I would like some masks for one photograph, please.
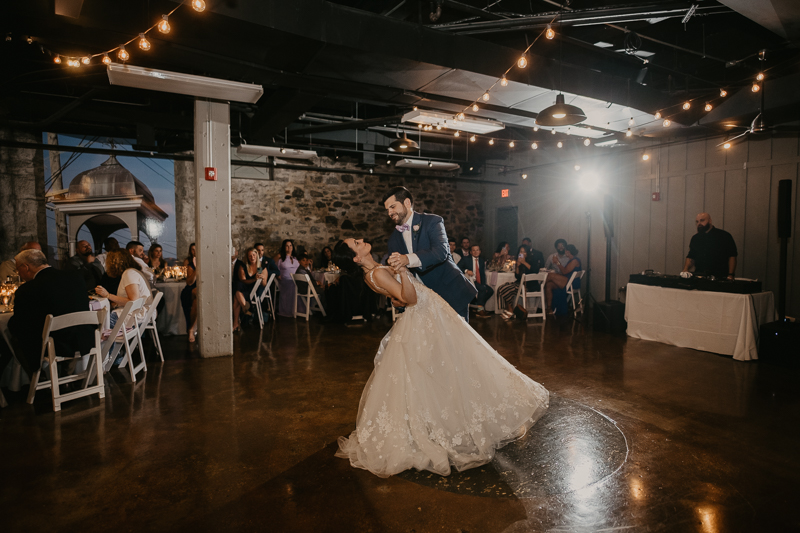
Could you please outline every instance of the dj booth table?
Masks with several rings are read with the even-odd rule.
[[[625,315],[627,322],[627,334],[632,337],[721,354],[732,355],[734,359],[743,361],[757,359],[758,333],[760,325],[777,319],[772,292],[760,292],[752,294],[740,294],[669,288],[630,283],[627,287]]]

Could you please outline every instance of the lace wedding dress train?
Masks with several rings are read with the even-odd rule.
[[[375,368],[366,385],[360,401],[355,431],[348,437],[340,437],[336,456],[348,458],[353,466],[365,469],[380,477],[388,477],[413,467],[447,476],[451,471],[451,465],[460,471],[489,463],[496,450],[521,437],[545,412],[549,403],[549,393],[545,388],[518,371],[492,348],[437,294],[412,277],[418,303],[408,307],[382,341],[375,359]],[[370,270],[366,278],[378,292],[386,292],[375,286]]]

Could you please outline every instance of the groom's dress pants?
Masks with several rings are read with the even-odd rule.
[[[475,286],[478,292],[476,296],[473,300],[473,304],[481,306],[485,306],[486,302],[491,298],[494,293],[494,289],[486,284],[480,283],[475,282]]]

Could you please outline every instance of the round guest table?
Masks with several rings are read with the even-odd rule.
[[[180,297],[182,291],[186,285],[184,281],[155,282],[155,286],[163,295],[164,307],[158,314],[156,320],[156,324],[159,334],[164,335],[187,335],[187,329],[186,321],[181,304]]]

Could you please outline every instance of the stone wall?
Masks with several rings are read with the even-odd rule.
[[[43,154],[42,150],[0,147],[0,213],[0,261],[13,257],[24,243],[30,241],[39,242],[45,250],[47,243],[47,232],[44,193],[44,173]],[[20,131],[0,130],[0,139],[41,144],[42,136]]]
[[[481,193],[459,190],[457,183],[451,180],[412,176],[402,177],[297,170],[275,169],[274,180],[244,179],[235,170],[232,182],[232,241],[240,253],[255,242],[263,242],[270,255],[277,253],[283,239],[290,238],[316,257],[324,246],[333,246],[338,240],[351,237],[364,238],[372,243],[375,251],[381,256],[386,250],[388,237],[394,227],[380,201],[385,190],[396,185],[406,186],[414,194],[416,211],[434,213],[443,217],[448,235],[456,237],[467,235],[478,242],[482,240],[484,215]],[[194,209],[193,195],[186,194],[180,197],[178,193],[186,188],[178,183],[193,179],[192,172],[176,162],[176,214]],[[194,230],[191,217],[179,215],[177,221],[178,244],[191,242]],[[357,170],[356,164],[321,158],[317,164],[321,167]]]

